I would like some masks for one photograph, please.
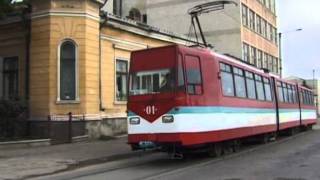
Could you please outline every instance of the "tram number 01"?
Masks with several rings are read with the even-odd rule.
[[[153,105],[148,105],[150,106],[146,106],[145,111],[147,115],[155,115],[157,110],[155,106]]]

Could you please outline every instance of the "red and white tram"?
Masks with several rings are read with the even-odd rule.
[[[316,109],[313,103],[313,95],[311,90],[283,80],[276,76],[230,57],[218,54],[206,49],[188,47],[175,45],[133,52],[131,60],[128,105],[128,142],[134,149],[139,148],[139,142],[152,142],[167,151],[174,149],[186,149],[194,147],[205,146],[217,148],[219,144],[226,142],[236,142],[240,139],[255,136],[267,135],[286,130],[294,130],[300,127],[312,127],[316,122]]]

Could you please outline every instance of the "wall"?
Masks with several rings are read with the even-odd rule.
[[[149,32],[144,36],[108,25],[104,26],[101,30],[101,40],[99,39],[100,33],[100,26],[99,5],[93,1],[85,0],[73,0],[69,1],[61,0],[33,0],[31,52],[30,82],[31,92],[30,102],[31,112],[30,120],[46,120],[49,114],[53,119],[62,115],[66,117],[67,112],[71,112],[75,115],[84,115],[87,122],[86,127],[90,137],[111,136],[117,134],[126,132],[126,102],[116,102],[115,91],[116,86],[115,79],[116,74],[115,69],[115,59],[118,58],[129,61],[131,52],[135,50],[161,46],[169,44],[165,41],[156,39],[149,37]],[[71,102],[59,101],[58,97],[59,93],[58,89],[59,59],[58,49],[61,43],[64,39],[71,39],[77,44],[78,78],[79,99]],[[99,89],[99,41],[101,41],[101,75],[102,109],[100,112]]]
[[[132,7],[136,7],[147,14],[148,24],[153,26],[160,27],[169,31],[189,36],[191,22],[191,18],[187,11],[194,6],[210,1],[206,0],[195,0],[178,1],[156,0],[148,0],[143,4],[135,4],[136,1],[128,0],[123,0],[123,8],[124,14],[128,14],[131,8]],[[239,6],[227,5],[224,10],[201,15],[200,19],[207,41],[215,47],[214,49],[218,52],[231,54],[238,57],[241,57],[241,35],[240,26],[241,22],[240,17],[240,10]],[[194,33],[190,37],[195,38]],[[235,1],[239,4],[239,0]]]
[[[116,73],[115,69],[116,63],[116,59],[118,58],[122,60],[130,61],[130,55],[132,51],[142,49],[167,45],[171,43],[139,35],[134,34],[120,29],[113,28],[109,26],[102,29],[102,91],[103,107],[106,109],[104,115],[109,118],[113,118],[126,117],[126,102],[117,102],[115,90],[116,86],[115,79]]]
[[[278,50],[278,46],[275,44],[265,39],[265,38],[249,29],[245,27],[241,26],[242,37],[242,41],[246,42],[252,46],[253,46],[275,57],[279,57]],[[271,13],[270,10],[266,9],[262,4],[257,1],[259,0],[242,0],[242,4],[243,2],[247,7],[251,9],[260,16],[266,20],[275,27],[277,27],[276,16]]]
[[[19,60],[18,62],[19,64],[19,73],[18,77],[19,85],[19,96],[21,100],[25,100],[26,86],[25,87],[26,67],[26,34],[27,30],[26,28],[19,17],[15,17],[17,18],[9,18],[0,22],[0,59],[7,57],[9,57],[18,56]],[[1,99],[2,91],[2,81],[0,78],[0,97]],[[2,71],[2,61],[0,61],[1,64],[0,71]]]
[[[32,28],[31,51],[31,70],[30,83],[31,94],[30,99],[31,115],[31,119],[45,119],[49,115],[64,115],[71,111],[74,114],[99,114],[99,101],[98,96],[99,78],[97,69],[99,65],[99,5],[93,1],[75,0],[70,1],[56,0],[47,0],[45,1],[33,1]],[[78,68],[78,83],[79,101],[69,102],[58,101],[58,47],[64,39],[71,39],[77,44]]]

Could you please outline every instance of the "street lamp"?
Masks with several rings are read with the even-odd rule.
[[[282,46],[281,48],[282,44],[282,34],[285,34],[293,32],[302,31],[303,29],[301,28],[299,28],[297,29],[283,32],[279,32],[278,35],[279,39],[278,37],[279,41],[279,59],[280,63],[279,61],[280,67],[280,77],[282,77],[282,68],[283,70],[282,66],[283,68],[282,61]]]
[[[317,110],[317,116],[319,116],[319,103],[318,99],[319,100],[318,98],[319,94],[318,95],[319,88],[318,90],[319,85],[318,84],[318,80],[316,80],[315,75],[316,71],[317,70],[313,69],[313,88],[314,98],[314,102],[316,106]]]

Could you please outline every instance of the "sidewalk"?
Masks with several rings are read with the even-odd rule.
[[[71,144],[67,144],[52,146],[30,148],[18,149],[12,149],[0,150],[0,180],[7,179],[21,179],[26,177],[42,175],[65,170],[81,166],[99,163],[119,159],[126,158],[139,155],[142,152],[132,152],[130,146],[126,144],[127,140],[126,137],[116,139],[107,141],[97,141]]]

